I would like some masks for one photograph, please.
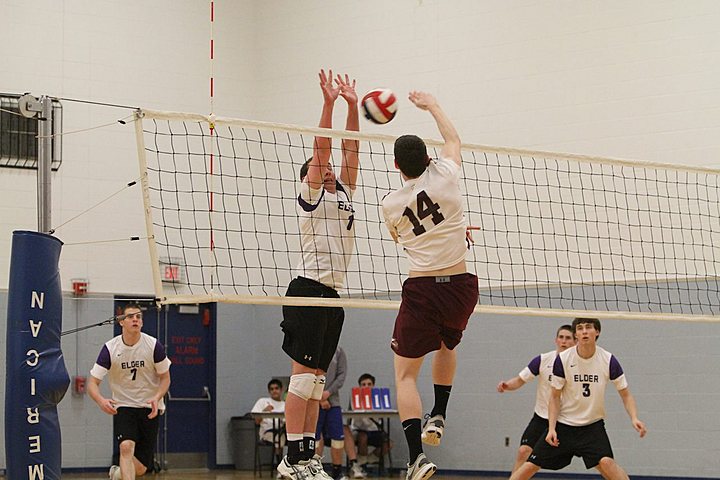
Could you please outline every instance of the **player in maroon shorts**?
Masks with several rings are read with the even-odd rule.
[[[423,453],[422,444],[439,445],[444,430],[447,405],[456,369],[456,346],[460,343],[463,332],[478,300],[478,281],[475,275],[467,273],[465,257],[467,252],[466,225],[459,183],[461,175],[461,142],[456,130],[433,96],[427,93],[412,91],[408,99],[422,110],[427,110],[432,115],[445,142],[438,159],[429,159],[425,143],[417,136],[405,135],[397,139],[394,146],[395,163],[404,181],[404,186],[386,196],[381,203],[386,225],[392,236],[406,250],[410,266],[409,277],[403,284],[401,305],[395,324],[391,346],[395,353],[394,362],[399,412],[409,449],[407,480],[425,480],[435,473],[436,467]],[[426,354],[434,351],[432,370],[436,403],[421,430],[422,403],[417,388],[417,377]]]

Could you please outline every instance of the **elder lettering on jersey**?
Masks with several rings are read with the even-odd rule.
[[[135,361],[125,362],[121,362],[121,368],[124,369],[141,368],[145,366],[145,364],[144,360],[133,360]]]

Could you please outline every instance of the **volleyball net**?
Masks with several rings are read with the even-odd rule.
[[[262,304],[338,304],[368,308],[395,308],[409,267],[402,251],[387,234],[380,207],[381,198],[403,184],[392,159],[394,137],[190,114],[140,110],[136,130],[155,292],[162,303],[193,303],[211,301]],[[477,311],[550,316],[579,316],[715,321],[720,313],[720,170],[463,144],[462,186],[468,225],[479,226],[467,257],[469,270],[478,275],[481,293]],[[315,135],[333,138],[332,160],[337,172],[341,163],[340,139],[359,139],[360,171],[353,199],[355,247],[340,300],[283,298],[288,282],[301,272],[301,245],[298,221],[299,168],[312,154]],[[438,156],[442,142],[426,139],[431,157]]]

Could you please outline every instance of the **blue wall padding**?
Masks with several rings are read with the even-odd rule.
[[[61,348],[60,337],[62,326],[62,297],[58,264],[62,242],[55,237],[35,232],[13,231],[8,300],[6,346],[5,440],[7,479],[40,479],[53,480],[61,478],[61,436],[57,406],[64,396],[70,383]]]

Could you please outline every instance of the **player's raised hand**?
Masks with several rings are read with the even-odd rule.
[[[355,79],[350,80],[349,76],[346,73],[343,78],[339,73],[336,78],[336,82],[340,90],[338,94],[345,99],[349,105],[355,105],[358,101],[358,97],[355,89],[356,81]]]
[[[408,98],[414,105],[423,110],[429,110],[432,106],[437,105],[437,101],[433,95],[425,92],[417,91],[410,91]]]
[[[334,86],[332,70],[330,69],[327,75],[322,68],[319,74],[320,86],[322,90],[325,102],[328,103],[334,103],[338,96],[340,92],[340,86]]]

